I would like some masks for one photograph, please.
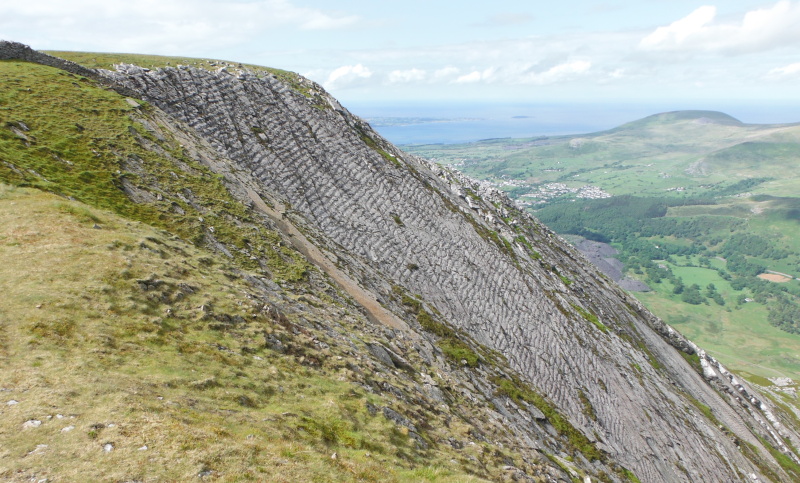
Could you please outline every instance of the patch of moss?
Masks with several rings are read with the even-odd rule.
[[[600,330],[605,333],[608,333],[609,331],[608,327],[600,321],[598,317],[593,313],[575,304],[571,304],[574,309],[586,320],[590,322]]]
[[[515,377],[511,379],[496,376],[491,378],[492,382],[497,386],[497,393],[508,397],[517,403],[524,401],[533,405],[542,412],[550,423],[561,435],[565,436],[572,451],[579,453],[591,461],[604,459],[604,455],[585,435],[572,425],[566,417],[560,414],[552,404],[520,380]]]
[[[382,156],[382,157],[396,166],[402,168],[403,164],[393,155],[384,150],[372,137],[368,135],[363,127],[358,125],[352,127],[359,133],[360,137],[365,144],[372,149]]]
[[[426,331],[440,337],[438,345],[446,357],[451,361],[457,364],[461,364],[465,360],[468,367],[476,367],[482,362],[482,358],[463,340],[463,336],[447,325],[436,320],[433,315],[423,308],[420,301],[404,293],[401,298],[403,304],[410,309],[411,312],[415,314],[418,322],[422,327]]]
[[[643,352],[647,357],[648,362],[654,369],[658,370],[662,368],[662,365],[655,356],[651,349],[644,343],[640,335],[631,335],[634,334],[638,334],[638,330],[633,326],[629,326],[630,333],[623,331],[618,332],[618,335],[623,339]],[[699,365],[699,358],[698,363]]]
[[[541,254],[534,249],[532,245],[527,239],[524,235],[518,235],[514,240],[523,245],[527,248],[532,259],[537,260],[541,260],[542,258]]]
[[[720,422],[713,413],[710,407],[702,403],[698,400],[690,395],[686,395],[688,399],[708,420],[712,422],[717,426],[721,426]]]
[[[738,440],[739,446],[740,449],[747,459],[756,465],[759,469],[761,473],[771,481],[783,481],[783,478],[767,463],[754,445],[742,440]],[[771,446],[767,445],[765,446],[768,448]]]
[[[582,406],[582,411],[585,416],[594,421],[598,420],[597,419],[596,413],[591,403],[583,390],[579,388],[578,396]]]
[[[476,221],[470,216],[468,217],[472,219],[472,223],[478,233],[485,239],[495,244],[500,250],[500,251],[513,259],[516,259],[516,255],[511,244],[503,237],[495,231],[487,228]]]
[[[466,344],[458,339],[454,338],[447,338],[440,341],[439,346],[446,357],[452,361],[474,368],[478,366],[481,360],[479,356]]]
[[[402,294],[401,300],[402,304],[410,308],[413,313],[418,313],[421,309],[421,302],[418,300],[404,293]]]
[[[700,358],[698,354],[689,354],[682,351],[677,352],[688,362],[690,366],[695,369],[695,371],[701,374],[703,372],[701,363]]]
[[[628,481],[632,482],[633,483],[641,483],[641,482],[635,474],[631,471],[626,468],[621,468],[620,472],[623,477]]]
[[[482,201],[481,197],[470,188],[464,188],[464,192],[465,192],[467,196],[476,201],[480,202]]]

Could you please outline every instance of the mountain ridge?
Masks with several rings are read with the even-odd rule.
[[[180,151],[217,174],[234,197],[252,207],[262,201],[274,214],[266,225],[280,228],[279,219],[289,223],[384,308],[402,320],[423,340],[432,340],[445,354],[458,355],[463,367],[448,370],[470,374],[479,393],[500,395],[520,407],[536,404],[550,426],[581,450],[574,454],[577,467],[595,477],[624,478],[628,467],[641,481],[709,479],[724,473],[737,480],[758,472],[776,479],[789,478],[755,433],[768,435],[779,428],[757,420],[774,414],[768,402],[726,402],[664,339],[683,349],[714,387],[736,400],[737,394],[755,394],[713,360],[645,310],[591,267],[580,255],[497,192],[480,187],[467,178],[397,150],[313,83],[301,94],[267,72],[212,72],[188,67],[153,70],[123,65],[115,72],[98,70],[96,74],[144,100],[133,116],[143,118],[144,129],[134,136],[140,145],[158,146],[157,119],[164,122],[172,118],[193,144],[182,144]],[[514,433],[531,448],[552,444],[538,416],[527,422],[502,404],[493,403]],[[493,376],[493,351],[504,353],[510,365],[537,389],[522,388],[517,375]],[[205,227],[199,244],[233,256],[234,251]],[[757,448],[748,458],[707,414],[714,414],[735,436]],[[152,185],[139,183],[140,201],[159,200]],[[694,454],[713,440],[716,454]],[[695,450],[685,452],[673,443],[677,438]],[[134,173],[137,168],[128,160],[124,170]],[[796,433],[783,427],[785,435],[796,440]],[[176,192],[156,193],[176,200]],[[560,417],[542,396],[566,416]],[[773,444],[781,445],[781,437],[773,436]],[[785,444],[780,450],[793,455]]]

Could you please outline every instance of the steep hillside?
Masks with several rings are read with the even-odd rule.
[[[405,148],[453,166],[507,192],[514,200],[558,233],[578,235],[596,241],[612,243],[619,252],[616,271],[607,272],[629,287],[640,290],[645,282],[652,291],[636,295],[654,312],[737,371],[746,371],[750,380],[769,389],[786,404],[799,406],[791,387],[779,386],[765,378],[800,380],[800,273],[800,170],[800,124],[764,125],[744,124],[723,113],[704,111],[679,111],[654,115],[605,132],[548,138],[494,140],[463,145],[409,146]]]
[[[184,477],[252,478],[384,479],[513,478],[667,481],[768,479],[787,482],[799,476],[793,447],[799,443],[792,420],[620,290],[569,246],[494,190],[482,189],[463,176],[400,152],[316,85],[299,77],[215,62],[216,71],[185,65],[152,70],[125,64],[111,70],[87,71],[13,44],[0,44],[3,81],[1,147],[0,177],[7,183],[49,191],[91,205],[59,204],[34,191],[7,189],[3,203],[49,203],[72,219],[37,236],[35,226],[56,226],[52,210],[4,225],[4,257],[38,273],[41,259],[23,240],[59,246],[76,255],[53,263],[71,277],[45,276],[26,287],[18,268],[2,278],[17,301],[4,320],[3,388],[16,403],[3,407],[3,437],[15,443],[4,450],[0,474],[19,480],[39,476],[69,478],[69,468],[47,466],[48,453],[65,463],[119,457],[119,478]],[[75,416],[81,439],[64,441],[57,414]],[[148,436],[135,432],[137,421],[156,416],[159,423]],[[104,467],[95,465],[93,474],[105,477]],[[128,229],[129,219],[146,223]]]

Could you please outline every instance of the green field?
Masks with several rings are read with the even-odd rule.
[[[769,324],[767,320],[767,309],[765,305],[753,302],[737,304],[736,299],[741,292],[734,290],[728,282],[721,278],[716,270],[699,267],[678,266],[661,261],[686,282],[696,283],[703,288],[712,282],[727,303],[722,308],[712,301],[698,305],[683,303],[678,295],[672,293],[674,285],[666,281],[656,284],[651,284],[652,292],[635,294],[641,301],[657,314],[661,314],[667,322],[721,361],[738,370],[765,377],[791,377],[795,380],[800,374],[800,335],[786,333]],[[717,260],[713,260],[712,265],[725,265]]]
[[[746,125],[723,113],[704,111],[686,111],[654,115],[604,132],[581,135],[519,139],[495,139],[466,144],[402,146],[407,151],[456,168],[503,191],[559,233],[578,235],[617,246],[628,275],[648,283],[653,292],[635,294],[646,306],[728,366],[764,382],[763,377],[785,376],[800,381],[800,326],[785,320],[800,320],[800,281],[779,284],[754,278],[757,273],[773,271],[800,277],[800,125]],[[699,298],[673,293],[677,281],[684,287],[698,286]],[[707,293],[707,285],[714,284],[716,294]]]

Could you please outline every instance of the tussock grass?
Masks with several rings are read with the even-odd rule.
[[[109,209],[122,216],[166,229],[196,244],[212,246],[218,241],[225,245],[240,266],[250,269],[260,268],[260,258],[276,278],[291,282],[303,281],[311,267],[302,256],[282,245],[278,235],[255,222],[249,209],[231,196],[220,177],[188,156],[183,146],[167,129],[153,131],[159,124],[147,106],[131,105],[124,97],[96,86],[92,81],[49,67],[17,61],[2,61],[0,65],[0,80],[7,88],[0,93],[0,181],[23,186],[29,186],[71,197],[95,207]]]
[[[112,213],[31,189],[0,186],[0,291],[3,295],[0,320],[0,433],[3,443],[0,478],[11,481],[44,478],[70,480],[188,480],[203,474],[222,481],[478,481],[450,462],[454,456],[437,450],[422,459],[412,439],[379,413],[371,414],[366,405],[387,405],[381,396],[370,394],[349,379],[346,364],[357,362],[335,348],[309,350],[324,335],[289,329],[295,316],[278,316],[262,307],[273,302],[255,298],[257,294],[221,260],[163,231],[118,217]],[[284,354],[267,347],[265,333],[284,340]],[[101,230],[85,222],[85,218],[103,220]],[[23,429],[25,421],[42,421],[39,427]]]

